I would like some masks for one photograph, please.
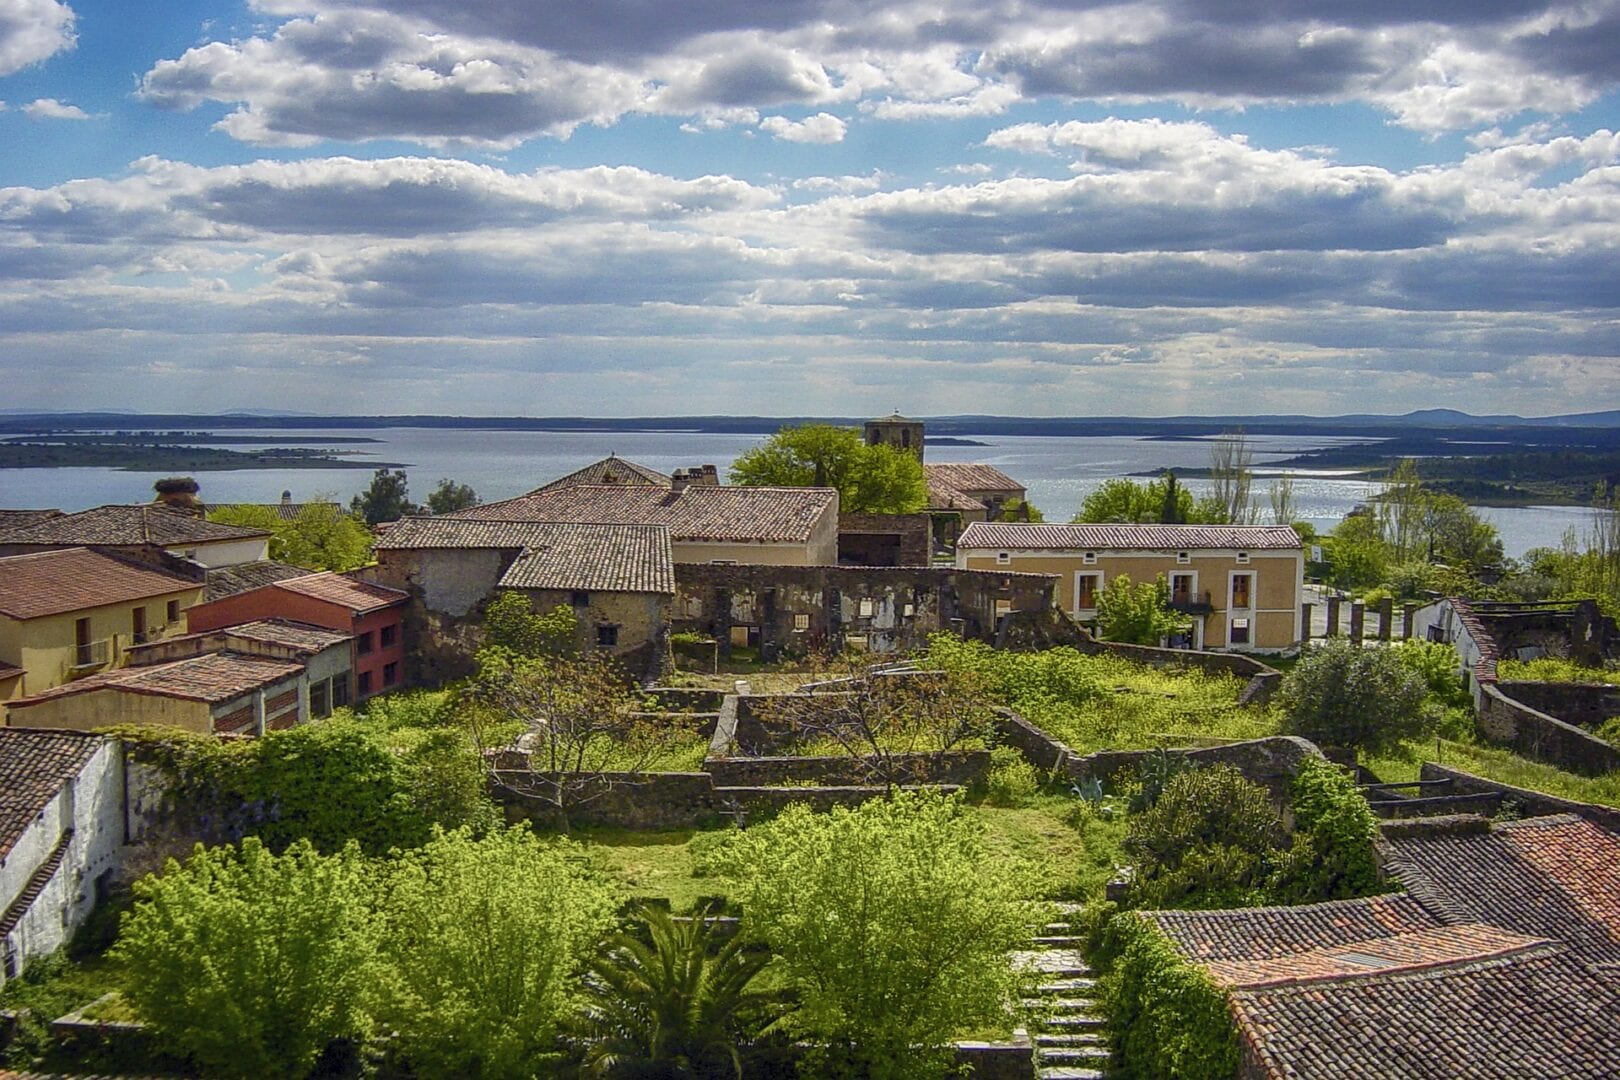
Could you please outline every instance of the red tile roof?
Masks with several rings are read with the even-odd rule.
[[[155,504],[120,505],[113,504],[11,528],[0,534],[0,544],[129,546],[147,544],[169,547],[265,537],[270,535],[269,531],[215,523],[190,513]]]
[[[19,619],[31,619],[200,589],[201,584],[138,562],[83,548],[69,548],[0,558],[0,613]]]
[[[498,583],[503,587],[525,589],[674,593],[675,583],[668,528],[660,525],[595,524],[556,522],[479,521],[441,517],[405,518],[378,539],[378,550],[511,549],[519,553]]]
[[[1302,546],[1299,535],[1289,526],[1078,524],[1019,524],[971,522],[958,541],[958,549],[1086,549],[1206,550],[1211,549],[1269,550],[1299,550]]]
[[[461,511],[445,517],[480,520],[662,525],[668,528],[673,542],[808,542],[818,522],[828,513],[836,513],[837,491],[825,488],[786,488],[694,485],[679,492],[650,486],[580,485],[542,489],[514,498]]]
[[[225,567],[212,568],[206,571],[206,588],[204,602],[209,602],[269,585],[290,578],[306,576],[312,573],[309,569],[271,560],[259,560]]]
[[[927,510],[986,510],[986,504],[981,500],[972,498],[929,473],[927,480],[928,499]]]
[[[410,597],[407,593],[384,586],[358,581],[334,572],[326,571],[278,581],[272,587],[338,605],[357,613],[364,613],[403,603]]]
[[[1025,490],[1023,485],[992,465],[980,463],[963,463],[945,462],[924,464],[925,471],[930,481],[937,481],[959,492],[972,492],[976,491],[1021,493]]]
[[[27,828],[58,793],[66,781],[77,775],[106,740],[101,736],[78,732],[30,730],[19,727],[0,727],[0,859],[6,857]]]
[[[304,670],[300,663],[220,652],[170,662],[103,672],[8,703],[14,717],[24,716],[27,708],[42,701],[106,689],[212,703],[227,701],[294,676]]]
[[[669,476],[645,466],[611,455],[550,482],[538,489],[542,491],[555,488],[583,485],[624,485],[668,487],[671,481]]]

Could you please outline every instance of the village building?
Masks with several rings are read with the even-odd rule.
[[[1620,837],[1572,814],[1493,823],[1479,817],[1385,833],[1390,869],[1406,892],[1309,906],[1147,913],[1179,950],[1230,991],[1242,1051],[1241,1080],[1386,1080],[1553,1077],[1588,1080],[1620,1076],[1620,1033],[1613,1023],[1620,997]]]
[[[678,472],[665,487],[637,483],[550,485],[521,496],[444,515],[446,519],[662,526],[668,530],[674,562],[792,565],[836,565],[838,557],[838,494],[834,489],[728,486],[703,482],[701,468],[695,484],[689,471]]]
[[[926,461],[926,426],[923,421],[895,414],[865,421],[862,438],[869,445],[885,445],[911,453],[923,464],[927,486],[927,503],[925,511],[932,520],[934,543],[947,552],[954,547],[964,527],[974,522],[993,520],[1002,516],[1010,505],[1023,506],[1027,497],[1024,486],[993,465],[979,463],[930,463]]]
[[[116,864],[125,838],[124,770],[118,741],[97,736],[65,731],[41,731],[0,728],[0,985],[22,973],[30,959],[47,956],[63,945],[91,912]]]
[[[130,650],[130,666],[149,665],[225,652],[293,662],[303,666],[301,717],[308,719],[321,719],[354,700],[354,635],[285,619],[267,619],[164,639]]]
[[[90,731],[122,725],[175,727],[200,734],[253,735],[294,726],[308,718],[308,683],[303,663],[228,652],[219,652],[178,660],[104,672],[9,703],[7,722],[12,727]]]
[[[203,584],[117,554],[80,547],[0,558],[0,711],[13,699],[36,694],[87,675],[123,665],[130,649],[158,637],[185,632],[185,612],[202,598]]]
[[[354,638],[354,701],[362,701],[377,693],[401,687],[408,681],[402,628],[408,593],[329,571],[292,577],[197,605],[187,612],[187,630],[196,633],[267,619],[284,619],[340,632]]]
[[[1171,607],[1191,619],[1191,632],[1170,644],[1184,648],[1271,652],[1293,649],[1302,639],[1301,612],[1304,562],[1299,535],[1288,526],[1025,524],[979,522],[969,525],[957,543],[956,566],[971,569],[1005,569],[1058,575],[1060,601],[1073,618],[1083,623],[1095,621],[1098,598],[1108,583],[1122,576],[1139,583],[1165,577]]]
[[[0,556],[84,546],[92,546],[149,559],[154,548],[208,568],[231,566],[268,558],[269,531],[209,522],[197,512],[160,503],[130,505],[107,505],[76,513],[60,515],[0,529]]]
[[[205,570],[203,603],[211,602],[293,578],[307,576],[314,572],[307,568],[267,559]]]
[[[609,456],[549,482],[538,490],[578,486],[582,485],[668,487],[671,481],[671,476],[610,453]],[[698,467],[700,474],[706,471],[713,483],[719,483],[714,465]]]
[[[527,596],[536,612],[567,606],[576,616],[579,649],[604,649],[621,658],[631,669],[660,671],[667,655],[671,600],[676,589],[670,530],[663,525],[483,521],[431,516],[405,519],[384,532],[376,545],[375,581],[411,594],[413,604],[406,634],[415,672],[434,681],[464,673],[474,647],[466,629],[481,620],[485,604],[499,592],[515,591]]]

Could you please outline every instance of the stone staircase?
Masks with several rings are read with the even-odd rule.
[[[1103,1020],[1094,995],[1095,981],[1066,922],[1057,922],[1047,925],[1044,935],[1035,939],[1035,949],[1022,957],[1041,973],[1035,996],[1024,1002],[1029,1011],[1029,1028],[1035,1047],[1037,1077],[1043,1080],[1101,1080],[1108,1075],[1110,1060]]]

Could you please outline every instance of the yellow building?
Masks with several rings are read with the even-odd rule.
[[[1163,574],[1171,591],[1171,606],[1192,618],[1192,630],[1187,640],[1170,642],[1181,647],[1267,652],[1288,650],[1299,643],[1304,562],[1301,540],[1288,526],[1135,525],[1125,524],[1011,524],[976,522],[968,526],[957,544],[957,566],[968,569],[1001,569],[1058,575],[1060,603],[1078,621],[1089,622],[1096,617],[1097,598],[1107,583],[1124,574],[1134,582],[1151,582]]]
[[[80,547],[0,558],[0,709],[7,700],[34,695],[88,675],[124,665],[127,648],[160,637],[184,632],[184,611],[203,597],[203,584],[124,557]]]

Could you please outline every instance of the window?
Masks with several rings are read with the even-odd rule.
[[[1232,619],[1229,645],[1245,645],[1250,643],[1250,622],[1247,618]]]
[[[331,683],[327,681],[310,684],[309,692],[310,712],[313,718],[323,718],[329,715],[331,711],[330,696]]]
[[[794,629],[797,631],[807,631],[810,627],[810,616],[807,614],[794,614]]]
[[[350,703],[350,694],[349,675],[347,673],[334,677],[331,681],[331,703],[333,708],[344,707]]]
[[[391,686],[397,684],[399,675],[397,662],[389,662],[384,665],[383,672],[383,682],[385,686]]]
[[[131,610],[131,628],[134,644],[140,644],[145,642],[147,638],[147,614],[145,606],[137,606]]]
[[[1252,590],[1253,574],[1233,574],[1231,588],[1231,608],[1240,610],[1249,609],[1252,605]]]
[[[994,601],[994,613],[995,617],[998,621],[1004,616],[1010,614],[1012,607],[1011,601],[1007,599],[998,599]]]
[[[1006,565],[1010,564],[1010,552],[1002,551],[996,553],[996,561],[998,565]]]
[[[590,592],[582,590],[575,590],[570,592],[570,606],[578,608],[588,606],[590,602]]]
[[[168,600],[166,607],[166,622],[171,623],[178,622],[180,617],[180,602],[177,600]]]
[[[379,635],[380,646],[386,648],[397,644],[398,638],[398,624],[390,624],[380,628]]]
[[[619,639],[619,625],[599,625],[596,629],[597,643],[599,647],[616,647]]]
[[[372,672],[368,671],[362,671],[357,675],[358,693],[362,696],[371,693],[372,685]]]
[[[372,631],[367,631],[360,634],[357,640],[356,650],[358,654],[363,655],[370,654],[374,648],[374,636]]]
[[[1094,551],[1088,551],[1083,554],[1083,563],[1086,565],[1095,565],[1097,561],[1097,553]]]
[[[1176,556],[1176,560],[1178,564],[1185,565],[1190,563],[1190,552],[1186,551],[1179,551]]]
[[[1196,594],[1195,579],[1193,574],[1173,574],[1170,578],[1170,602],[1174,604],[1189,604],[1193,602]]]
[[[1095,610],[1102,577],[1100,573],[1077,574],[1076,581],[1076,611],[1090,611]]]
[[[75,619],[76,666],[88,666],[94,663],[94,654],[90,633],[90,621],[88,617]]]
[[[1249,553],[1245,551],[1239,551],[1236,555],[1236,562],[1240,565],[1246,565],[1249,563],[1250,559]]]

